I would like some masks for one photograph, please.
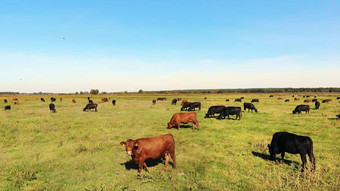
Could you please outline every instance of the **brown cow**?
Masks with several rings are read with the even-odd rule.
[[[186,99],[182,100],[182,101],[181,105],[184,106],[182,105],[188,102],[188,101],[189,100]]]
[[[138,165],[138,177],[141,173],[141,171],[145,166],[145,170],[149,172],[145,160],[150,159],[156,159],[160,158],[164,156],[165,158],[165,167],[166,169],[170,158],[169,155],[170,155],[173,161],[173,168],[176,168],[175,146],[175,142],[172,134],[165,134],[167,135],[156,136],[158,137],[143,138],[132,140],[130,139],[125,142],[123,141],[119,143],[124,146],[125,146],[127,154],[131,156],[133,161]]]
[[[76,103],[76,100],[74,99],[71,100],[73,101],[71,102]]]
[[[63,100],[61,96],[60,99],[61,102]]]
[[[310,103],[312,101],[310,100],[304,100],[305,103]]]
[[[177,124],[178,130],[180,129],[180,124],[182,123],[186,124],[189,123],[193,123],[192,129],[194,129],[194,125],[198,126],[197,127],[197,129],[199,129],[199,125],[197,120],[197,116],[195,112],[191,112],[187,113],[175,113],[172,117],[169,123],[167,128],[170,129],[175,125]]]
[[[156,103],[156,99],[153,99],[152,102],[154,106]]]
[[[294,98],[294,101],[300,101],[300,98]]]
[[[104,102],[108,102],[108,98],[107,97],[103,97],[105,98],[102,98],[103,103]]]
[[[12,100],[14,104],[18,104],[19,102],[17,98],[12,98]]]
[[[327,99],[329,102],[333,100],[331,99]]]
[[[282,100],[282,98],[280,97],[278,98],[276,99],[278,100]]]

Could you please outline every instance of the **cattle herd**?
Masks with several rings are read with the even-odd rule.
[[[171,156],[173,163],[173,168],[176,168],[175,143],[174,138],[172,134],[166,134],[160,136],[123,141],[119,144],[125,146],[126,152],[138,166],[138,176],[144,167],[147,172],[148,170],[145,160],[152,159],[165,158],[165,169],[167,166]],[[281,154],[281,158],[283,161],[285,153],[298,154],[301,156],[303,171],[307,162],[306,155],[308,155],[313,167],[312,170],[315,170],[315,158],[313,152],[313,142],[310,137],[297,135],[286,132],[278,132],[273,135],[271,143],[268,146],[270,158],[278,163],[276,158],[276,154]],[[173,115],[168,123],[167,128],[172,129],[175,125],[179,131],[182,124],[192,123],[192,130],[195,126],[199,131],[200,127],[197,118],[197,114],[192,111],[201,110],[202,102],[190,102],[186,99],[176,98],[171,100],[171,105],[176,105],[178,101],[182,100],[180,111],[191,111],[191,112],[174,113]],[[213,105],[215,106],[210,106],[204,118],[208,118],[225,119],[226,117],[230,118],[230,115],[235,115],[237,119],[241,120],[242,112],[241,107],[233,106]],[[243,110],[246,111],[246,110],[257,113],[258,111],[253,103],[260,103],[258,99],[252,99],[251,103],[243,102]],[[309,115],[310,109],[310,105],[297,105],[292,112],[294,114],[300,114],[304,112]],[[88,96],[88,104],[84,107],[83,111],[89,111],[93,110],[97,113],[98,104],[93,102]],[[54,113],[56,112],[56,105],[52,102],[56,102],[56,98],[52,97],[50,99],[49,110]],[[307,103],[315,102],[315,108],[316,110],[320,108],[320,103],[314,95],[314,100],[307,99],[303,101]],[[166,98],[162,97],[162,98],[153,99],[151,104],[155,105],[157,101],[166,101]],[[12,98],[13,104],[18,104],[19,100],[16,98]],[[245,98],[243,97],[235,99],[235,102],[241,102]],[[103,102],[107,102],[111,99],[105,97],[100,100]],[[326,99],[321,101],[324,103],[332,102],[332,99]],[[11,105],[6,105],[4,110],[11,110]],[[116,100],[112,100],[113,107],[116,105]],[[295,97],[293,101],[299,101],[299,98]],[[40,98],[41,102],[45,102],[45,98]],[[4,104],[8,103],[8,99],[4,99]],[[72,103],[76,103],[76,99],[72,99]],[[280,96],[277,100],[283,100]],[[289,99],[285,99],[285,102],[289,102]],[[311,96],[304,96],[305,98],[309,98]],[[60,96],[60,101],[64,100]],[[336,116],[340,119],[340,114]],[[270,98],[275,96],[269,95]],[[207,100],[206,96],[203,100]],[[226,99],[227,103],[230,99]],[[218,117],[214,115],[218,113]],[[340,97],[337,97],[338,101]]]

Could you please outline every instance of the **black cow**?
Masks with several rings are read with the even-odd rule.
[[[52,97],[50,98],[51,102],[55,102],[56,100],[56,98]]]
[[[244,110],[248,109],[248,113],[250,109],[251,111],[255,110],[256,113],[257,111],[257,110],[253,104],[251,103],[244,103]]]
[[[322,103],[328,103],[330,101],[326,99],[327,100],[323,100]]]
[[[173,99],[171,103],[172,105],[176,105],[176,104],[178,100],[177,99]]]
[[[41,101],[44,102],[45,102],[44,98],[41,98]]]
[[[214,114],[219,113],[217,114],[221,114],[223,111],[225,107],[226,106],[222,106],[220,105],[218,106],[213,106],[209,107],[209,108],[206,115],[205,114],[205,118],[215,117],[214,116]]]
[[[113,107],[114,105],[115,107],[116,101],[117,100],[112,100]]]
[[[293,114],[297,114],[295,113],[301,114],[301,111],[305,111],[307,115],[307,112],[309,115],[310,106],[308,105],[300,105],[296,106],[297,107],[293,110]]]
[[[259,103],[259,99],[253,99],[252,98],[251,103],[255,102]]]
[[[234,103],[235,102],[241,102],[243,100],[239,99],[235,99]]]
[[[229,99],[226,99],[226,102],[229,102]]]
[[[201,109],[201,102],[192,102],[189,107],[188,111],[194,111],[197,107],[200,111]]]
[[[5,108],[5,110],[11,110],[11,106],[10,105],[6,105]]]
[[[337,97],[337,99],[340,99],[340,97]]]
[[[99,106],[95,103],[91,104],[87,104],[83,110],[84,111],[88,110],[86,111],[88,111],[92,109],[95,109],[95,112],[97,112],[97,106]]]
[[[272,95],[268,96],[271,97],[275,97]]]
[[[56,112],[55,105],[52,103],[50,103],[49,106],[50,111],[54,112],[55,113]]]
[[[181,110],[182,111],[188,110],[191,104],[191,102],[186,102],[182,105]]]
[[[240,121],[241,115],[241,107],[237,107],[229,106],[230,107],[225,107],[223,111],[219,116],[218,119],[222,119],[223,118],[224,120],[227,115],[228,117],[229,120],[229,115],[236,115],[236,120],[238,117]]]
[[[4,99],[4,103],[8,103],[7,99]]]
[[[319,109],[320,105],[320,103],[321,102],[317,101],[315,103],[315,109]]]
[[[289,102],[291,100],[287,99],[286,98],[285,102]]]
[[[244,97],[239,98],[242,99],[244,99]]]
[[[312,99],[312,102],[316,102],[318,100],[316,99]]]
[[[313,170],[315,170],[315,158],[313,152],[313,142],[311,138],[306,136],[301,136],[286,132],[278,132],[274,134],[270,145],[268,145],[269,150],[270,154],[271,160],[276,160],[274,161],[278,164],[279,163],[275,156],[277,154],[281,154],[282,161],[283,161],[285,153],[286,152],[292,154],[300,154],[303,163],[302,165],[303,167],[302,172],[305,167],[306,162],[307,162],[306,158],[306,154],[308,154],[310,161],[313,165],[312,171]]]

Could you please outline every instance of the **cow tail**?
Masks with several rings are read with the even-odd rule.
[[[313,166],[313,170],[315,170],[316,169],[315,164],[315,159],[313,151],[313,142],[311,138],[310,140],[310,144],[309,157],[311,162]]]

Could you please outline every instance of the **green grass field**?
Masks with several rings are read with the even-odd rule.
[[[335,119],[340,112],[340,104],[336,94],[318,94],[318,99],[332,98],[334,102],[321,104],[320,110],[311,110],[309,114],[292,115],[292,110],[299,104],[303,104],[302,94],[297,96],[302,100],[294,102],[290,94],[274,94],[274,98],[269,98],[269,94],[200,94],[178,95],[118,94],[120,95],[99,95],[91,97],[98,105],[98,112],[83,112],[82,110],[87,103],[87,96],[73,95],[63,96],[62,103],[57,99],[56,105],[57,113],[51,113],[48,108],[49,96],[18,95],[19,105],[10,104],[13,110],[4,112],[3,98],[9,99],[13,97],[1,95],[0,126],[0,190],[292,190],[340,190],[340,120]],[[161,135],[168,133],[174,134],[176,146],[177,170],[172,169],[171,163],[165,171],[163,161],[150,161],[149,166],[150,173],[143,171],[141,177],[137,177],[137,166],[132,163],[124,148],[119,143],[127,140]],[[272,161],[267,160],[269,153],[267,147],[276,131],[286,131],[301,135],[310,136],[314,142],[314,153],[316,160],[316,171],[312,173],[307,170],[302,173],[298,170],[301,163],[299,155],[286,154],[286,161],[278,166]],[[202,102],[202,111],[196,111],[201,130],[182,127],[178,132],[177,128],[167,129],[167,124],[174,113],[180,112],[180,102],[175,106],[170,104],[172,98],[178,97]],[[243,102],[249,102],[253,98],[259,98],[261,103],[254,103],[259,112],[242,112],[241,120],[229,120],[205,119],[204,116],[210,105],[243,106]],[[118,101],[114,108],[110,102],[102,103],[100,97],[110,97]],[[151,100],[158,97],[166,97],[167,101],[159,101],[153,106]],[[243,95],[245,99],[241,104],[233,101]],[[45,97],[46,103],[41,102],[39,97]],[[78,103],[71,103],[72,98],[76,99]],[[311,167],[308,159],[307,168]],[[283,101],[288,98],[289,104]],[[280,96],[284,100],[276,100]],[[231,101],[225,102],[226,97]],[[314,108],[314,103],[309,104]]]

